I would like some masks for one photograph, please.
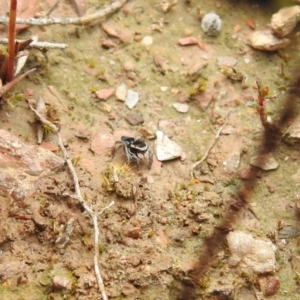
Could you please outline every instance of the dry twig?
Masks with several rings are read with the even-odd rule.
[[[215,137],[213,142],[207,150],[202,158],[198,161],[192,165],[191,170],[191,177],[194,178],[194,172],[193,172],[195,168],[203,162],[208,156],[211,150],[214,146],[218,140],[222,131],[226,125],[227,125],[230,113],[228,113],[225,119],[225,120],[224,124],[220,127]]]
[[[73,179],[75,186],[75,196],[71,196],[77,199],[81,204],[85,210],[90,216],[92,218],[94,230],[94,269],[99,289],[103,300],[107,300],[108,299],[106,294],[104,285],[103,280],[101,276],[99,265],[99,235],[98,216],[104,213],[104,211],[114,205],[114,201],[113,201],[99,212],[95,212],[91,209],[83,198],[81,194],[78,177],[72,162],[65,147],[63,143],[62,137],[60,133],[60,128],[55,125],[49,121],[41,114],[29,104],[30,109],[33,111],[40,121],[50,127],[57,135],[58,140],[58,144],[62,152],[67,164]]]
[[[11,81],[5,84],[4,86],[0,87],[0,98],[13,87],[24,78],[28,75],[36,70],[36,68],[32,68],[34,69],[31,69],[19,76],[15,78]]]
[[[36,48],[41,50],[54,49],[61,49],[63,50],[67,48],[67,44],[61,43],[40,42],[37,41],[33,41],[26,47],[29,48]],[[1,38],[0,40],[0,44],[4,44],[4,45],[8,44],[8,39],[6,38]],[[20,43],[25,42],[24,40],[15,40],[15,41]]]
[[[77,25],[85,25],[94,24],[100,21],[103,17],[116,11],[125,4],[128,0],[120,0],[115,2],[103,9],[98,10],[94,13],[86,16],[70,18],[35,18],[23,19],[17,18],[16,21],[17,24],[22,24],[38,26],[54,25],[57,24],[66,25],[70,24]],[[8,19],[5,15],[0,18],[0,24],[8,24]]]

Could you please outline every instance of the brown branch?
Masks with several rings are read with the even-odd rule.
[[[17,0],[11,0],[10,3],[9,21],[8,42],[8,62],[7,69],[6,82],[10,82],[13,80],[14,76],[14,72],[15,54],[15,38],[16,30],[15,32],[16,24],[17,4]]]
[[[33,68],[24,73],[18,77],[15,78],[11,81],[6,84],[2,87],[0,89],[0,98],[13,87],[19,82],[23,79],[28,75],[36,70],[36,68]]]
[[[205,274],[207,272],[217,253],[224,244],[227,234],[233,227],[241,210],[247,206],[250,195],[258,180],[260,170],[257,168],[252,168],[248,178],[233,198],[234,202],[228,208],[220,225],[215,228],[211,236],[204,240],[204,245],[194,269],[189,274],[189,280],[184,281],[180,293],[176,299],[179,300],[191,300],[196,299],[196,289],[200,280]],[[294,117],[298,98],[300,98],[300,73],[295,73],[295,79],[289,92],[283,109],[277,122],[270,126],[269,126],[264,130],[261,142],[261,146],[258,152],[260,159],[259,164],[264,164],[265,159],[261,154],[274,151],[277,147],[280,139],[282,130],[287,124],[290,119]]]

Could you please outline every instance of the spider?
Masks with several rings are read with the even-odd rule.
[[[140,156],[138,155],[142,154],[145,157],[146,154],[147,156],[150,170],[153,162],[153,154],[145,142],[141,137],[135,137],[122,136],[121,139],[121,144],[122,142],[124,152],[126,156],[128,162],[134,161],[138,168],[139,169]]]

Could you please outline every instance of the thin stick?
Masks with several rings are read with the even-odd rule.
[[[41,50],[54,49],[62,49],[62,50],[66,49],[68,45],[63,43],[57,43],[43,42],[33,41],[26,47],[29,48],[36,48]],[[1,38],[0,40],[0,44],[4,44],[4,45],[8,44],[8,39],[6,38]],[[15,41],[21,43],[25,41],[23,40],[18,40],[18,39]]]
[[[15,54],[15,36],[16,20],[17,0],[11,0],[10,3],[9,21],[8,38],[8,62],[7,69],[6,82],[9,82],[13,80],[14,76],[14,72]]]
[[[24,78],[28,75],[36,70],[36,68],[33,68],[24,73],[18,77],[14,78],[14,79],[6,84],[2,87],[0,89],[0,98],[13,87]]]
[[[194,177],[193,170],[205,160],[208,156],[211,150],[214,146],[218,140],[222,131],[226,125],[227,125],[230,113],[228,113],[225,119],[225,120],[224,124],[220,127],[216,134],[213,142],[207,150],[202,158],[198,161],[192,165],[191,170],[192,177]]]
[[[23,19],[17,18],[16,21],[17,24],[22,24],[38,26],[42,26],[59,24],[64,25],[70,24],[77,25],[87,25],[92,23],[94,24],[100,21],[103,17],[116,11],[124,5],[128,0],[120,0],[115,2],[114,2],[105,8],[98,10],[94,13],[86,16],[81,17],[69,18],[35,18]],[[7,24],[7,18],[8,17],[4,16],[0,18],[0,24]]]
[[[95,213],[88,205],[83,198],[81,194],[78,177],[72,162],[65,147],[63,143],[62,137],[60,133],[60,128],[55,125],[49,121],[41,114],[29,104],[30,109],[34,112],[41,122],[49,126],[57,135],[58,140],[58,144],[62,152],[67,164],[74,182],[75,188],[75,197],[82,205],[86,211],[90,216],[92,218],[94,230],[94,270],[96,277],[99,289],[103,300],[107,300],[108,298],[105,291],[105,287],[103,281],[100,271],[99,264],[99,235],[100,235],[98,223],[98,217],[102,214],[114,204],[114,200],[100,211]]]

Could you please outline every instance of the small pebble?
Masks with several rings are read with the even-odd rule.
[[[191,36],[187,37],[179,39],[178,43],[182,46],[194,45],[198,43],[198,41],[195,37]]]
[[[56,275],[53,279],[53,280],[52,284],[55,289],[64,290],[70,290],[72,286],[72,282],[70,278],[63,276]]]
[[[129,124],[134,125],[139,125],[144,123],[144,120],[142,115],[138,113],[130,113],[125,116],[125,119]]]
[[[265,291],[265,296],[271,296],[275,294],[280,286],[280,281],[275,277],[270,277],[267,282],[266,288]]]
[[[126,84],[123,83],[117,87],[116,92],[116,96],[117,100],[124,101],[126,100],[127,92],[127,88]]]
[[[153,38],[150,36],[146,36],[142,39],[141,43],[146,46],[151,46],[149,45],[153,44]]]
[[[217,36],[221,30],[222,22],[221,18],[216,13],[212,12],[211,13],[205,14],[203,18],[202,17],[201,27],[205,34],[206,34],[209,36]]]
[[[126,106],[130,109],[131,109],[137,104],[139,100],[139,96],[138,92],[134,91],[130,89],[127,92],[127,94],[125,102]]]
[[[187,104],[183,103],[175,102],[177,103],[173,103],[172,105],[175,109],[178,112],[183,113],[187,113],[189,110],[189,106]]]
[[[285,38],[279,38],[273,34],[273,32],[269,29],[265,29],[267,30],[257,30],[252,33],[249,37],[249,44],[255,49],[267,51],[275,51],[283,49],[287,47],[291,42],[289,39]]]
[[[217,61],[218,67],[227,66],[232,66],[232,67],[236,65],[237,63],[237,59],[233,57],[229,56],[219,56],[221,57],[217,57]]]
[[[165,161],[174,159],[180,157],[182,154],[182,149],[178,144],[171,140],[161,131],[157,131],[156,134],[157,138],[155,142],[156,148],[156,156],[159,161]]]
[[[106,100],[105,101],[113,95],[115,91],[113,88],[108,88],[110,89],[103,89],[96,91],[96,95],[98,99],[102,100]]]
[[[259,168],[266,171],[271,170],[277,169],[279,165],[273,156],[272,153],[266,153],[268,154],[261,155],[250,159],[250,163],[251,165]]]

